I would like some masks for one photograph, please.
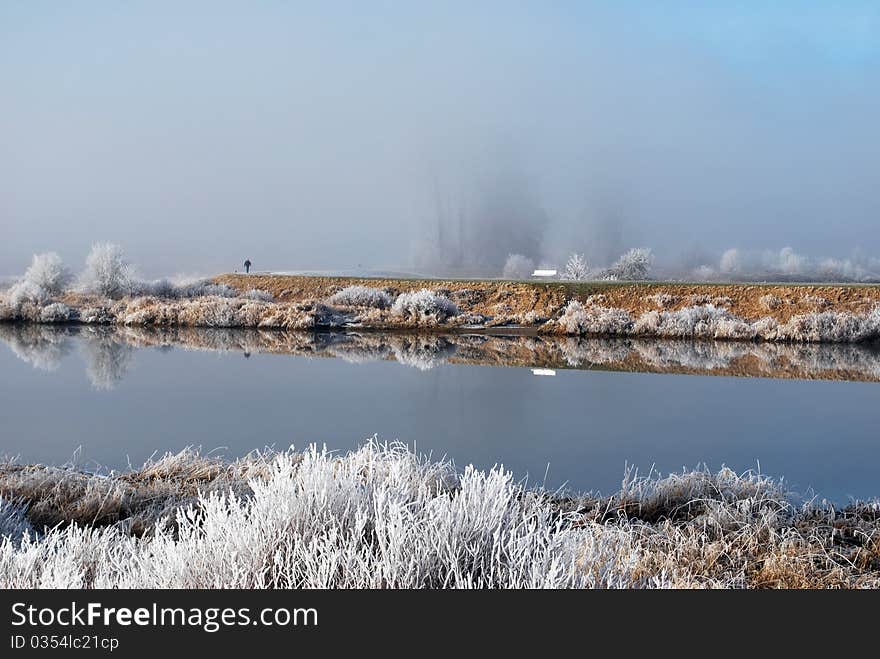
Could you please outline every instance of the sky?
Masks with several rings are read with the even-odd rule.
[[[584,251],[597,263],[628,247],[651,246],[661,262],[714,262],[724,250],[792,249],[818,256],[880,255],[880,39],[880,4],[873,2],[411,2],[57,2],[4,0],[0,8],[0,275],[23,272],[34,252],[55,250],[76,269],[94,241],[118,241],[146,275],[229,271],[249,257],[257,270],[373,268],[419,271],[429,267],[439,222],[464,218],[491,268],[511,250],[526,244],[535,259],[553,263],[571,251]]]

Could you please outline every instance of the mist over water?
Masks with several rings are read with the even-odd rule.
[[[65,7],[9,2],[0,7],[0,133],[0,274],[20,273],[33,253],[55,249],[70,263],[80,263],[94,240],[119,241],[147,276],[232,270],[248,256],[257,270],[392,269],[432,273],[498,274],[510,252],[557,267],[571,251],[584,253],[592,267],[606,267],[627,248],[652,247],[660,273],[734,278],[748,272],[810,277],[830,270],[853,280],[877,274],[880,239],[875,229],[880,210],[880,134],[875,127],[880,108],[880,8],[871,3],[777,3],[732,7],[686,3],[484,3],[378,4],[367,13],[346,2],[318,6],[145,2]]]

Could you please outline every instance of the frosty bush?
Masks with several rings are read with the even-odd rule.
[[[535,268],[535,264],[533,260],[521,254],[509,254],[507,258],[503,269],[502,276],[505,279],[528,279]]]
[[[110,243],[98,243],[93,246],[86,260],[86,268],[80,279],[80,286],[84,292],[111,298],[117,298],[129,293],[133,278],[133,272],[132,268],[125,259],[123,250],[120,246]]]
[[[558,321],[567,334],[626,334],[632,326],[633,321],[630,315],[622,309],[608,308],[596,305],[584,305],[578,301],[570,301]]]
[[[21,312],[25,305],[30,304],[40,306],[48,302],[50,298],[48,291],[42,287],[34,283],[23,280],[13,285],[9,290],[7,298],[8,303],[12,310],[17,313]]]
[[[613,279],[629,281],[636,281],[648,279],[653,262],[653,256],[650,249],[646,248],[635,248],[628,251],[620,257],[616,263],[609,269],[608,273]]]
[[[46,253],[34,255],[30,266],[23,276],[23,281],[42,288],[50,295],[61,294],[71,281],[71,276],[59,255],[53,252]]]
[[[728,310],[716,308],[711,304],[692,307],[686,307],[676,311],[648,312],[640,316],[632,328],[632,334],[676,338],[710,338],[751,339],[755,337],[756,331],[749,323],[734,316]]]
[[[459,313],[459,309],[451,300],[428,289],[422,289],[417,291],[400,294],[393,303],[392,310],[395,314],[408,318],[419,320],[429,319],[439,322]]]
[[[14,316],[25,317],[29,320],[39,321],[40,310],[33,307],[42,307],[51,299],[52,295],[61,294],[70,281],[70,276],[61,259],[55,252],[40,254],[35,254],[29,267],[21,279],[14,283],[7,292],[7,302]],[[24,307],[31,304],[30,309],[25,313]]]
[[[589,279],[589,268],[583,255],[575,253],[570,256],[563,269],[560,278],[564,280],[577,281]]]
[[[385,290],[359,285],[353,285],[342,289],[329,298],[328,302],[335,305],[361,307],[369,307],[383,309],[390,307],[393,301],[390,296]]]
[[[53,303],[42,308],[40,318],[40,322],[47,323],[59,323],[68,322],[76,319],[76,312],[68,306],[62,303]]]

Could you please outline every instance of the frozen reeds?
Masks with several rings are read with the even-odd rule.
[[[340,456],[313,447],[301,453],[256,454],[229,465],[191,451],[165,457],[135,472],[99,477],[68,469],[0,465],[0,586],[7,588],[82,587],[193,588],[304,588],[761,587],[880,587],[880,503],[853,503],[841,509],[811,501],[799,504],[775,481],[753,473],[738,475],[729,470],[685,472],[664,478],[641,478],[629,473],[620,492],[612,496],[565,497],[526,487],[502,468],[456,470],[451,463],[421,458],[402,445],[369,442],[359,449]]]

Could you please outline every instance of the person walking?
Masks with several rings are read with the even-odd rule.
[[[244,265],[246,273],[249,273],[249,270],[251,266],[252,265],[250,260],[248,259],[247,258],[244,262]]]

